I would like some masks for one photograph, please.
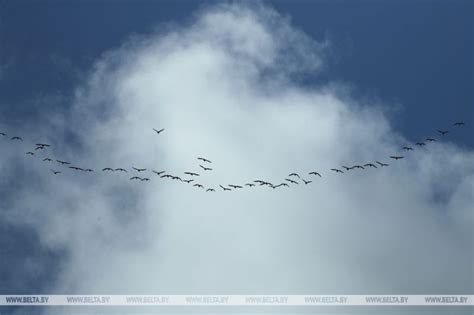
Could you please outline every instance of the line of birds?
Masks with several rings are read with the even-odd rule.
[[[311,184],[314,181],[303,178],[300,174],[294,172],[287,175],[283,182],[276,184],[263,180],[259,179],[241,185],[229,184],[226,185],[218,184],[222,191],[229,191],[241,189],[245,187],[264,186],[274,189],[281,187],[290,187],[290,185],[298,185],[301,183],[305,185]],[[163,179],[169,179],[179,181],[185,183],[190,184],[194,187],[202,189],[208,192],[216,192],[215,188],[209,187],[205,187],[199,183],[194,183],[194,177],[200,177],[199,173],[188,171],[183,173],[191,178],[182,178],[176,175],[168,174],[164,170],[160,171],[152,170],[150,171]],[[367,163],[362,165],[342,166],[343,170],[336,168],[329,169],[336,173],[343,173],[351,170],[384,167],[388,167],[389,164],[377,160],[375,163]],[[75,171],[80,171],[88,173],[94,172],[94,170],[89,168],[84,168],[73,165],[69,162],[56,159],[55,161],[59,164]],[[40,151],[47,150],[51,145],[44,143],[36,143],[33,150],[26,152],[26,155],[35,156],[35,152]],[[212,161],[203,157],[196,157],[201,162],[199,166],[205,173],[214,169],[206,165],[212,164]],[[104,167],[101,172],[119,172],[128,173],[127,169],[123,168]],[[415,145],[422,147],[426,145],[426,142],[435,142],[436,139],[430,137],[421,142],[416,142]],[[145,182],[150,181],[149,177],[133,176],[128,179]],[[318,171],[311,171],[306,174],[314,177],[323,177]],[[406,158],[404,156],[396,155],[392,155],[388,157],[396,161]],[[131,167],[138,173],[147,172],[146,168]],[[23,138],[16,136],[12,136],[9,140],[23,142]],[[436,130],[440,135],[444,136],[449,133],[449,130]],[[461,127],[465,126],[465,122],[456,122],[452,125],[456,127]],[[53,175],[57,175],[62,173],[62,171],[51,169],[50,170]],[[408,146],[403,146],[402,150],[407,151],[411,151],[415,148]],[[161,134],[165,129],[153,129],[157,134]],[[41,161],[48,162],[53,162],[53,159],[46,157]],[[0,137],[9,137],[6,133],[0,131]]]

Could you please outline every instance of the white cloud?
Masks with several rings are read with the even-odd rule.
[[[123,174],[85,176],[66,173],[55,177],[39,174],[38,187],[26,186],[12,209],[6,212],[10,221],[29,223],[37,229],[45,246],[67,249],[69,256],[57,286],[59,291],[97,293],[355,293],[468,293],[473,291],[472,250],[474,154],[451,143],[438,143],[425,150],[418,150],[400,162],[389,161],[388,156],[397,152],[405,139],[393,129],[383,112],[342,96],[336,88],[325,86],[315,89],[303,88],[292,82],[292,73],[322,68],[325,44],[316,43],[292,26],[288,19],[264,6],[220,5],[203,10],[192,24],[169,33],[132,40],[121,48],[107,54],[98,62],[87,83],[77,91],[74,109],[65,124],[77,133],[77,141],[71,144],[69,137],[55,153],[82,166],[145,167],[180,174],[185,171],[199,171],[197,156],[205,156],[212,160],[214,170],[199,177],[200,183],[220,190],[218,184],[241,184],[260,178],[278,182],[294,171],[304,174],[312,170],[321,171],[323,178],[315,178],[311,185],[278,190],[255,188],[229,193],[204,193],[187,185],[159,179],[152,173],[150,183],[133,183]],[[387,168],[335,174],[328,170],[342,165],[371,162],[381,159],[392,164]],[[42,162],[23,166],[35,174]],[[154,135],[153,128],[167,128],[163,134]]]

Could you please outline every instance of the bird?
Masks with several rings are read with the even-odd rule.
[[[463,122],[456,122],[452,125],[457,126],[463,126],[466,124]]]
[[[27,152],[26,155],[30,155],[34,156],[35,154],[32,152]]]
[[[179,176],[172,176],[171,178],[174,180],[178,180],[183,181]]]
[[[193,187],[204,188],[203,185],[197,183],[193,185]]]
[[[199,174],[191,172],[184,172],[184,174],[192,176],[201,176]]]
[[[353,167],[341,166],[346,169],[347,172],[347,170],[351,170],[355,167]]]
[[[57,162],[63,165],[67,165],[71,163],[59,160],[56,160]]]
[[[436,139],[432,138],[428,138],[426,139],[425,140],[425,141],[432,142],[436,141]]]
[[[7,136],[7,134],[3,132],[0,132],[0,135],[3,136]]]
[[[277,185],[272,185],[271,188],[276,189],[276,188],[284,186],[289,187],[289,185],[285,183],[281,183]]]
[[[450,132],[446,130],[445,130],[437,130],[441,135],[445,135],[446,134]]]
[[[46,148],[42,146],[39,146],[34,149],[36,150],[43,150]]]
[[[208,171],[213,169],[212,168],[208,168],[201,165],[199,165],[204,171]]]
[[[313,181],[309,181],[308,179],[308,181],[304,179],[302,179],[305,184],[306,185],[311,183]]]
[[[21,137],[15,136],[10,139],[13,140],[23,141],[23,139]]]
[[[234,188],[235,189],[239,189],[244,188],[242,186],[238,185],[230,185],[230,184],[227,186]]]
[[[190,183],[195,180],[193,179],[189,179],[187,180],[183,180],[183,182],[185,182],[189,184]]]
[[[215,190],[211,188],[209,188],[205,191],[208,192],[215,192]]]
[[[200,160],[204,161],[202,162],[213,163],[211,161],[207,159],[202,157],[199,157],[196,159]]]
[[[151,171],[159,176],[165,172],[166,171],[157,171],[153,170]]]
[[[49,162],[53,160],[50,158],[44,158],[43,161],[49,161]]]
[[[231,189],[229,188],[227,188],[221,185],[219,185],[223,190],[224,191],[231,191]]]
[[[416,145],[420,146],[424,146],[427,145],[423,142],[417,142]]]
[[[52,173],[55,175],[62,173],[60,171],[56,171],[51,169]]]
[[[401,149],[408,151],[413,150],[413,148],[411,147],[405,146]]]
[[[364,167],[360,165],[354,165],[353,168],[365,169],[364,168]]]
[[[405,158],[402,156],[390,156],[390,158],[397,160]]]
[[[367,167],[371,167],[376,168],[378,167],[372,163],[368,163],[363,166]]]
[[[78,167],[72,166],[71,166],[68,168],[75,170],[85,171],[84,170],[84,169]]]
[[[344,172],[338,169],[330,169],[335,172],[344,173]]]
[[[154,128],[152,129],[158,134],[159,134],[165,130],[164,128],[159,130],[158,130]]]
[[[245,186],[252,187],[256,185],[251,183],[246,183]]]
[[[115,170],[111,168],[107,167],[108,168],[103,168],[102,171],[108,171],[115,172]]]
[[[116,168],[115,171],[127,172],[128,171],[122,168]]]
[[[132,167],[133,169],[139,172],[147,171],[146,170],[146,168],[138,168]]]
[[[294,184],[300,184],[298,182],[291,179],[284,179],[287,181]]]
[[[133,176],[135,177],[131,177],[130,180],[135,180],[136,179],[141,180],[141,178],[137,176]]]
[[[296,173],[292,173],[287,176],[295,176],[299,178],[301,178],[299,177],[301,176]]]
[[[140,178],[141,181],[148,181],[151,179],[147,178]]]
[[[93,170],[89,168],[84,170],[86,172],[93,172]]]
[[[310,175],[315,175],[316,177],[316,175],[320,177],[322,177],[318,172],[314,171],[307,173]]]
[[[161,175],[160,178],[172,178],[173,176],[169,174],[164,174],[166,175]]]
[[[49,144],[37,143],[36,146],[46,147],[50,147],[50,145]]]
[[[390,165],[388,164],[377,161],[375,162],[380,165],[381,167],[385,167]]]

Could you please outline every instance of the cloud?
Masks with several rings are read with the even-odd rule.
[[[35,179],[18,187],[2,216],[11,224],[25,224],[36,229],[43,246],[67,252],[57,285],[56,292],[125,294],[152,293],[290,294],[363,293],[433,294],[468,293],[473,291],[472,252],[474,153],[449,141],[437,142],[425,150],[417,150],[404,160],[397,162],[388,161],[388,156],[397,153],[406,140],[392,128],[381,104],[362,104],[334,84],[307,88],[292,79],[303,72],[316,74],[323,70],[327,44],[316,42],[294,27],[289,20],[268,7],[234,4],[208,7],[201,10],[189,25],[153,35],[132,38],[121,47],[104,55],[91,71],[87,81],[77,89],[73,106],[64,121],[57,116],[41,130],[55,145],[52,150],[55,157],[97,169],[94,175],[80,175],[66,171],[60,176],[50,176],[42,161],[24,162],[14,157],[23,152],[15,151],[0,167],[12,177],[23,171]],[[97,170],[106,167],[141,167],[181,174],[185,171],[199,171],[197,156],[204,156],[212,160],[213,171],[202,175],[197,181],[208,187],[219,189],[218,185],[241,184],[260,178],[278,183],[293,171],[305,174],[315,169],[323,175],[310,185],[274,190],[257,187],[229,193],[205,193],[189,185],[159,179],[152,173],[148,184],[129,181],[130,173],[105,175]],[[329,169],[341,165],[372,162],[376,159],[391,163],[390,167],[334,175]],[[165,132],[157,136],[151,128],[166,128]],[[9,162],[17,165],[14,172],[6,169]]]

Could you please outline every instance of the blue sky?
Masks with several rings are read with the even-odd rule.
[[[264,3],[284,16],[291,17],[291,25],[318,42],[328,41],[330,46],[323,56],[324,67],[316,73],[292,77],[301,87],[315,87],[329,83],[350,87],[350,97],[362,103],[377,103],[384,109],[395,132],[412,141],[436,134],[436,129],[451,128],[454,121],[467,121],[467,126],[450,138],[452,142],[470,152],[474,146],[474,46],[474,1],[434,1],[273,1]],[[63,1],[23,2],[5,1],[0,4],[0,126],[10,130],[23,130],[47,120],[50,113],[59,113],[69,118],[71,106],[77,102],[75,93],[96,70],[94,66],[107,52],[117,49],[132,36],[156,34],[183,25],[187,27],[192,17],[214,4],[214,2],[180,1]],[[29,293],[54,291],[56,279],[44,275],[51,267],[60,270],[69,262],[68,246],[45,246],[40,231],[27,224],[11,225],[0,223],[0,293]],[[22,182],[8,188],[5,179],[0,186],[0,209],[15,208],[17,194],[8,195],[11,190],[22,191],[30,184]],[[66,128],[61,140],[73,145],[76,135]],[[25,180],[29,176],[26,171],[18,169],[12,174]],[[451,194],[442,189],[434,198]],[[453,191],[462,181],[456,179]],[[421,194],[430,196],[434,194],[432,190]],[[12,272],[7,266],[18,266]]]

